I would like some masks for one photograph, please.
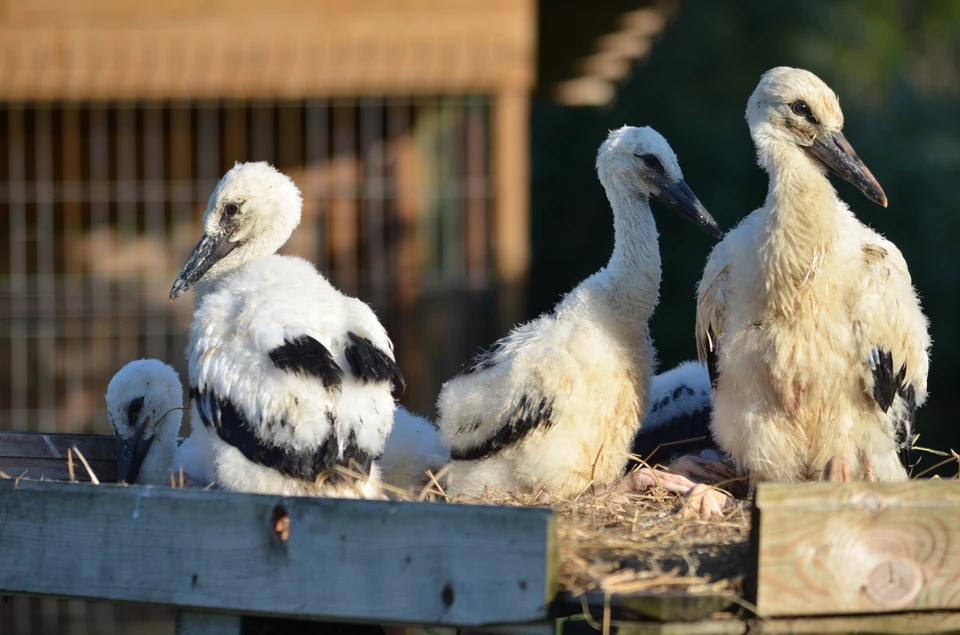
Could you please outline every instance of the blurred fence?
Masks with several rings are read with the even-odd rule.
[[[474,349],[489,339],[491,186],[489,106],[484,96],[374,99],[0,104],[0,207],[8,254],[0,262],[0,399],[0,427],[16,430],[107,431],[103,394],[111,375],[127,361],[147,355],[172,363],[185,379],[184,351],[192,304],[190,298],[171,304],[166,297],[174,277],[201,234],[200,218],[216,181],[236,160],[267,160],[292,176],[304,195],[304,218],[284,251],[310,258],[342,291],[359,296],[375,308],[391,334],[410,387],[403,401],[429,414],[438,384]]]

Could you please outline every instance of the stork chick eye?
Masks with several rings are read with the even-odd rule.
[[[134,399],[128,404],[127,413],[127,418],[131,425],[135,425],[138,420],[144,404],[144,397],[141,396]]]
[[[808,104],[802,100],[797,100],[791,105],[791,109],[794,114],[798,116],[803,117],[811,123],[818,124],[819,122],[813,114]]]
[[[663,174],[665,171],[664,167],[659,159],[655,155],[649,154],[638,154],[636,155],[646,166],[659,174]]]
[[[224,209],[224,214],[229,217],[233,217],[239,213],[241,209],[239,203],[231,202],[226,205]]]

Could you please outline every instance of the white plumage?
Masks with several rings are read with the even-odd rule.
[[[130,362],[118,371],[110,381],[106,395],[108,419],[117,441],[117,481],[122,482],[160,486],[174,483],[179,485],[182,471],[184,485],[202,487],[211,484],[209,465],[198,453],[195,445],[189,438],[178,445],[178,436],[182,421],[182,385],[176,372],[172,367],[156,359],[142,359]]]
[[[394,422],[381,459],[378,463],[381,470],[381,480],[385,483],[404,489],[421,488],[429,483],[428,470],[436,475],[449,460],[449,449],[441,440],[439,431],[433,423],[426,419],[411,413],[399,405],[395,410]]]
[[[632,453],[648,462],[666,464],[680,455],[695,454],[715,460],[719,458],[709,425],[712,408],[710,379],[706,368],[697,361],[687,361],[666,372],[658,374],[652,379],[648,412],[633,441]]]
[[[404,382],[394,360],[392,343],[371,309],[361,301],[341,294],[309,263],[299,258],[275,255],[300,221],[301,195],[291,180],[266,163],[237,164],[222,178],[210,198],[204,217],[205,233],[174,284],[171,299],[196,284],[197,296],[188,349],[193,433],[199,452],[210,457],[216,482],[225,489],[289,495],[318,495],[348,497],[379,497],[377,459],[381,454],[394,417],[392,390]],[[337,468],[345,468],[363,475],[360,479],[344,476]]]
[[[771,178],[765,206],[751,213],[712,251],[699,286],[696,329],[700,359],[709,365],[716,391],[712,426],[716,439],[752,481],[796,481],[818,478],[823,470],[839,461],[845,478],[900,480],[907,478],[905,459],[913,437],[914,411],[926,398],[928,327],[902,255],[894,245],[863,225],[837,196],[826,175],[828,168],[859,187],[868,198],[886,207],[882,189],[842,135],[843,117],[836,94],[818,78],[807,71],[782,67],[766,72],[748,103],[746,116],[761,166]]]
[[[717,238],[717,225],[685,184],[675,155],[664,138],[650,128],[624,127],[612,132],[599,149],[596,168],[614,213],[615,247],[608,265],[568,293],[552,312],[519,327],[474,360],[461,374],[445,383],[438,399],[442,440],[451,447],[452,472],[449,492],[478,495],[487,487],[511,491],[535,491],[542,488],[555,495],[577,494],[591,484],[605,486],[622,476],[633,438],[645,411],[656,357],[646,324],[657,303],[661,273],[657,233],[648,198],[654,196]]]
[[[142,359],[129,362],[115,374],[108,385],[105,397],[109,422],[117,441],[117,481],[147,485],[169,485],[177,456],[177,441],[182,419],[182,387],[177,373],[173,368],[155,359]]]
[[[652,380],[650,406],[642,427],[642,432],[651,432],[693,412],[709,409],[711,389],[709,374],[703,365],[696,361],[687,361],[665,372],[657,374]]]

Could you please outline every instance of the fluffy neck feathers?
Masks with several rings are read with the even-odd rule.
[[[648,198],[635,193],[612,192],[608,190],[608,198],[613,209],[615,234],[614,249],[607,266],[603,271],[604,282],[610,301],[624,309],[624,314],[645,324],[657,306],[662,272],[657,233]]]
[[[771,154],[764,163],[770,176],[769,187],[765,205],[768,212],[764,237],[759,248],[767,306],[777,313],[788,313],[794,309],[803,291],[816,277],[822,263],[836,237],[838,229],[838,200],[836,193],[822,169],[796,148],[787,148],[780,152]]]

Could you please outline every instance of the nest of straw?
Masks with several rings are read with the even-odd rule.
[[[560,553],[559,583],[562,589],[576,596],[594,590],[610,594],[673,593],[741,596],[749,553],[749,513],[747,502],[737,501],[727,507],[722,517],[705,520],[680,513],[681,497],[660,489],[631,494],[595,495],[589,492],[572,499],[558,499],[541,492],[535,495],[519,494],[487,489],[480,497],[447,496],[442,485],[446,469],[435,475],[428,473],[430,482],[418,493],[386,487],[395,499],[523,507],[547,507],[545,500],[556,513]]]
[[[570,500],[553,500],[550,505],[557,514],[560,557],[559,583],[562,589],[576,595],[597,590],[610,594],[665,593],[673,592],[710,595],[740,595],[749,557],[749,512],[743,503],[732,504],[721,519],[702,520],[678,514],[679,496],[661,491],[615,497],[585,496]],[[456,498],[453,502],[525,506],[541,505],[535,497],[525,497],[499,492],[487,492],[479,499]]]

